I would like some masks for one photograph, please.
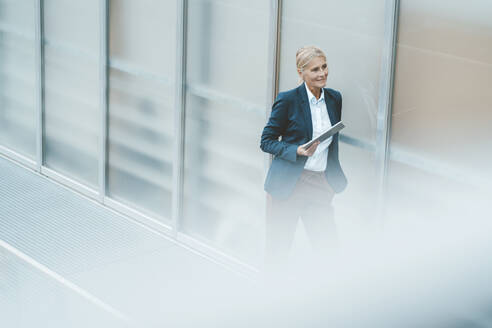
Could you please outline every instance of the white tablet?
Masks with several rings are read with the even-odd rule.
[[[318,141],[322,142],[335,134],[345,127],[345,125],[340,121],[327,130],[319,136],[318,137],[313,139],[307,143],[301,146],[305,149],[309,148],[314,142]]]

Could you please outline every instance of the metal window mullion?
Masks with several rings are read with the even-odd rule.
[[[269,49],[268,60],[269,60],[268,65],[271,69],[268,73],[268,80],[267,101],[265,113],[265,120],[269,119],[271,108],[279,90],[279,77],[280,59],[281,37],[281,24],[282,0],[270,0],[270,13],[269,17],[271,17],[270,23],[269,40],[269,44],[272,45]],[[265,154],[264,153],[263,176],[266,177],[268,169],[271,163],[273,155]],[[267,215],[269,204],[268,196],[265,193],[265,215]]]
[[[173,232],[173,237],[177,238],[180,227],[182,215],[183,197],[183,183],[184,161],[184,140],[185,118],[185,91],[186,69],[187,11],[187,0],[178,0],[177,12],[176,53],[175,100],[175,104],[174,108],[175,114],[174,134],[173,165],[172,216]]]
[[[278,93],[279,85],[280,50],[281,42],[281,22],[282,0],[270,0],[270,15],[271,19],[270,23],[269,42],[273,46],[269,48],[269,65],[271,68],[268,78],[269,80],[269,88],[267,96],[270,108],[275,98]],[[269,115],[269,109],[267,113],[267,119]]]
[[[399,0],[386,0],[386,6],[384,44],[381,62],[381,71],[379,99],[379,103],[377,115],[376,154],[376,170],[378,187],[378,201],[379,207],[378,214],[381,219],[384,215],[384,205],[386,197],[386,188],[389,159],[389,145],[391,134],[391,119],[393,103],[393,94],[396,56],[397,38],[398,34]]]
[[[103,204],[106,193],[107,156],[108,122],[108,63],[109,51],[108,47],[109,15],[109,0],[100,0],[100,56],[99,60],[100,78],[100,109],[101,113],[100,138],[99,170],[98,174],[99,184],[99,201]]]
[[[35,101],[37,112],[37,122],[36,145],[36,169],[39,173],[43,164],[43,154],[44,122],[44,57],[43,36],[44,32],[43,25],[43,0],[36,0],[35,21],[35,46],[36,68],[36,101]]]

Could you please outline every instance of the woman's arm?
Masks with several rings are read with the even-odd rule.
[[[315,143],[307,149],[305,149],[298,145],[288,143],[283,141],[279,141],[279,137],[285,135],[285,132],[288,125],[288,114],[289,104],[281,92],[278,96],[272,107],[272,111],[269,120],[262,133],[260,147],[263,151],[292,162],[296,162],[298,156],[311,156],[315,151],[319,143],[320,142]]]
[[[260,147],[263,151],[292,162],[296,162],[297,158],[297,151],[298,145],[287,143],[283,141],[279,141],[279,137],[284,134],[288,125],[288,115],[289,103],[282,93],[280,93],[274,103],[272,109],[270,117],[262,133]]]

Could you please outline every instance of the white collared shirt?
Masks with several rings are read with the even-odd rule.
[[[307,91],[311,113],[313,130],[313,139],[317,137],[332,126],[325,103],[324,92],[322,88],[320,98],[318,99],[313,95],[305,83],[304,84]],[[305,164],[304,169],[312,171],[325,171],[327,163],[328,152],[328,148],[332,141],[332,136],[318,145],[316,150],[313,155],[309,157]]]

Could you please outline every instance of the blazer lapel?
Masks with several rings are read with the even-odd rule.
[[[335,105],[333,100],[331,96],[329,95],[327,90],[325,88],[324,90],[325,104],[327,109],[331,124],[332,125],[336,124],[339,121],[336,121],[335,108],[336,105]]]
[[[311,140],[313,135],[313,133],[311,111],[308,98],[307,91],[306,91],[304,83],[298,87],[298,91],[300,98],[301,106],[301,110],[303,114],[304,119],[308,134],[309,140]]]

